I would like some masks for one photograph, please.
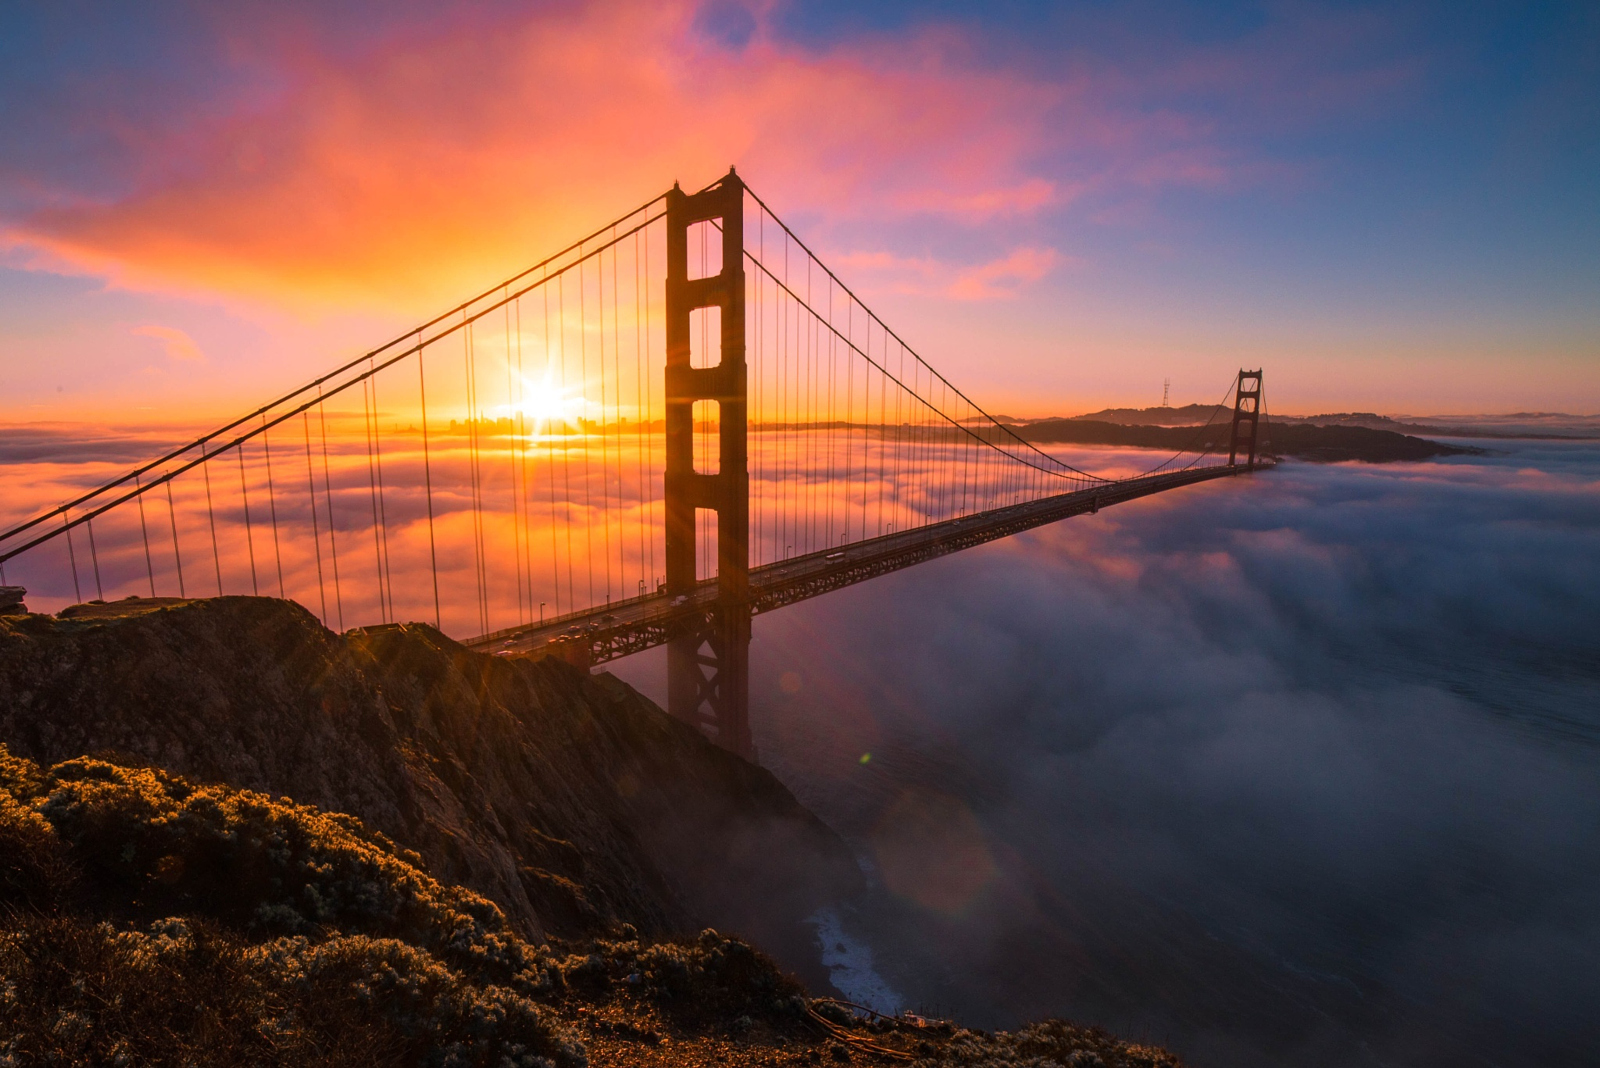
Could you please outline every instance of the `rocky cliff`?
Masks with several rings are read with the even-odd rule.
[[[610,676],[590,677],[560,662],[501,659],[472,653],[424,624],[384,627],[336,635],[290,601],[237,597],[190,601],[138,600],[78,606],[61,614],[0,617],[0,743],[44,766],[88,754],[226,783],[353,815],[416,854],[435,878],[473,888],[498,904],[521,935],[532,938],[597,932],[627,921],[648,934],[716,927],[740,932],[768,945],[792,968],[804,964],[799,920],[823,901],[854,890],[860,878],[847,848],[769,773],[727,754]]]

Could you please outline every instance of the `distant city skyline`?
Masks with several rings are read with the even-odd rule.
[[[1003,4],[999,5],[716,3],[276,6],[216,9],[171,3],[83,14],[68,6],[13,5],[0,18],[0,138],[0,420],[213,418],[383,341],[672,184],[699,187],[733,164],[908,341],[988,408],[1027,417],[1156,404],[1169,377],[1173,404],[1211,401],[1239,366],[1265,366],[1272,408],[1295,413],[1354,411],[1424,415],[1529,411],[1600,412],[1600,10],[1585,4]]]

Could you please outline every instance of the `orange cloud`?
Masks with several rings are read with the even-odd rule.
[[[965,220],[1036,210],[1064,194],[1026,166],[1062,90],[967,64],[959,41],[933,32],[886,48],[870,41],[819,53],[779,42],[761,31],[741,50],[705,40],[694,31],[692,6],[681,1],[656,5],[614,2],[543,13],[486,32],[479,24],[447,37],[397,43],[352,64],[285,50],[273,58],[294,88],[272,107],[217,122],[196,134],[189,157],[120,200],[50,206],[13,226],[3,239],[48,260],[135,286],[230,294],[300,306],[432,306],[523,265],[671,183],[699,186],[733,163],[779,208],[869,218],[895,212],[934,212]]]

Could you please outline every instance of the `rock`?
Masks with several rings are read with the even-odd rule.
[[[611,676],[592,677],[560,661],[494,658],[469,651],[426,624],[392,625],[336,636],[295,603],[265,598],[230,597],[204,600],[119,602],[82,611],[0,618],[0,742],[44,765],[88,753],[151,763],[186,776],[220,781],[352,814],[416,853],[435,877],[469,886],[496,901],[527,938],[595,932],[625,921],[652,935],[713,925],[763,942],[796,968],[785,947],[805,946],[800,920],[822,902],[856,890],[861,878],[847,847],[768,772],[717,747]]]

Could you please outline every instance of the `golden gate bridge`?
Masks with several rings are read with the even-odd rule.
[[[504,656],[559,656],[583,668],[665,644],[669,711],[735,752],[754,757],[747,711],[752,616],[898,569],[1101,507],[1256,468],[1262,371],[1240,371],[1213,417],[1232,416],[1227,459],[1195,444],[1148,470],[1110,476],[1086,472],[1023,437],[948,381],[877,317],[733,171],[698,193],[672,189],[452,310],[205,434],[0,531],[0,584],[23,583],[41,597],[72,602],[242,594],[295,598],[337,630],[427,620],[471,648]]]

